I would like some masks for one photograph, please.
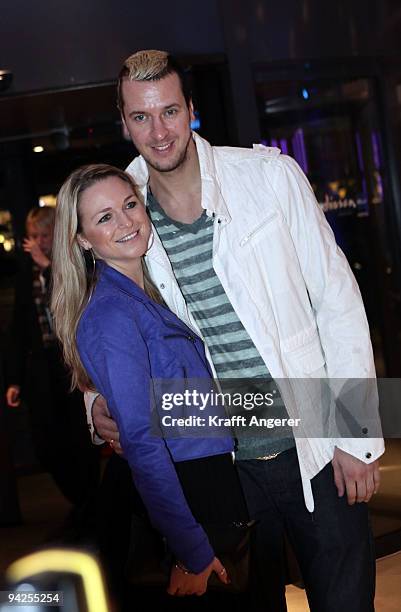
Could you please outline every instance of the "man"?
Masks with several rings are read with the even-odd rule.
[[[147,255],[147,264],[155,283],[169,307],[204,337],[217,378],[330,379],[369,379],[375,376],[368,326],[357,284],[316,202],[308,182],[295,162],[275,149],[255,145],[253,149],[215,148],[190,130],[193,108],[183,74],[173,58],[162,51],[140,51],[126,60],[118,82],[119,103],[124,129],[141,155],[127,167],[142,191],[155,229],[154,242]],[[237,463],[251,515],[258,519],[253,609],[276,612],[286,610],[283,553],[283,532],[289,536],[300,564],[311,610],[321,612],[342,609],[367,612],[373,609],[375,560],[371,542],[366,503],[379,486],[378,458],[383,452],[382,439],[294,438],[290,429],[282,436],[239,440]],[[96,400],[93,413],[97,432],[118,450],[118,433],[100,400]],[[285,410],[291,417],[306,417],[306,410],[319,411],[316,396],[310,395],[310,406],[282,388]]]

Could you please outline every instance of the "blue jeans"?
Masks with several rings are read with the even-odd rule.
[[[252,604],[250,608],[255,612],[283,612],[287,610],[285,599],[285,581],[286,571],[283,536],[286,534],[293,548],[302,573],[311,612],[374,612],[375,570],[375,557],[372,534],[370,529],[367,503],[361,503],[349,506],[345,497],[339,498],[335,487],[332,465],[328,464],[312,481],[315,509],[313,513],[308,512],[305,505],[296,450],[291,448],[270,461],[246,460],[236,462],[251,516],[259,521],[255,531],[251,593]]]

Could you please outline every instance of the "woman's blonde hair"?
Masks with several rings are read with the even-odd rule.
[[[79,208],[81,196],[93,184],[111,177],[117,177],[129,184],[142,202],[142,198],[132,178],[125,172],[107,164],[94,164],[81,167],[73,172],[63,184],[57,197],[56,216],[54,234],[52,268],[52,287],[51,308],[54,318],[54,330],[62,345],[65,362],[72,372],[72,388],[93,389],[93,385],[82,364],[76,344],[76,331],[81,316],[96,283],[95,266],[85,254],[86,253],[78,243],[77,236],[81,231]],[[145,292],[155,301],[160,303],[162,299],[150,278],[144,261],[142,261]]]

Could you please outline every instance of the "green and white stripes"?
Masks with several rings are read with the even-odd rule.
[[[200,218],[191,224],[184,224],[168,218],[150,192],[148,198],[148,205],[151,218],[169,258],[180,289],[209,349],[216,372],[219,379],[259,379],[270,380],[271,376],[249,335],[236,314],[214,270],[212,263],[213,233],[213,219],[204,212]],[[283,450],[294,445],[290,428],[283,440],[283,432],[280,432],[280,439],[274,439],[270,431],[262,438],[241,438],[237,452],[237,458],[244,459],[254,458]],[[277,399],[276,406],[286,414],[284,405]]]

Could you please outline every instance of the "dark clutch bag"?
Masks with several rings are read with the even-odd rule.
[[[150,524],[148,520],[137,515],[133,515],[131,525],[131,532],[129,552],[126,567],[126,577],[133,584],[138,586],[157,587],[167,587],[171,568],[174,561],[172,553],[168,550],[165,540]],[[235,523],[227,525],[202,525],[216,554],[226,569],[231,583],[225,586],[213,572],[208,583],[210,589],[217,589],[225,592],[238,593],[246,590],[249,582],[250,566],[250,552],[251,536],[255,521]]]

